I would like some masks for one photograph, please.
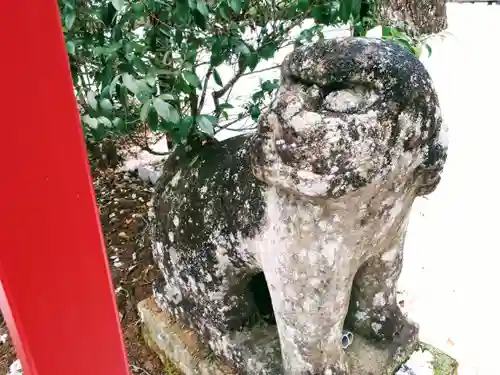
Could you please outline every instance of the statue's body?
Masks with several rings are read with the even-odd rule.
[[[428,74],[420,62],[402,47],[375,39],[350,38],[326,42],[294,51],[283,63],[281,88],[269,111],[261,116],[257,133],[207,145],[195,154],[178,149],[167,161],[157,195],[154,232],[155,239],[154,256],[165,278],[155,288],[156,299],[162,308],[198,332],[201,339],[242,373],[253,374],[277,373],[296,374],[355,375],[341,342],[344,325],[356,334],[385,344],[396,361],[416,344],[418,329],[403,316],[396,302],[396,283],[402,268],[403,246],[411,205],[416,197],[431,192],[437,184],[446,156],[446,147],[440,135],[442,121],[437,98]],[[253,277],[262,272],[267,280],[279,336],[279,346],[274,328],[269,325],[253,326],[261,301],[255,302],[248,287]],[[281,353],[283,368],[265,360]]]

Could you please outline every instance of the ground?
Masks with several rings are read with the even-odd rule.
[[[7,374],[10,365],[16,358],[16,356],[10,340],[7,334],[7,330],[3,318],[0,313],[0,374],[2,375]]]
[[[150,207],[153,190],[152,184],[143,182],[135,173],[125,172],[110,168],[101,170],[93,166],[92,172],[103,231],[107,246],[108,254],[125,341],[132,373],[142,375],[159,375],[164,373],[164,368],[157,356],[149,350],[142,338],[140,326],[136,308],[138,302],[151,295],[151,284],[155,277],[156,271],[149,248],[148,223],[148,211]],[[6,375],[9,371],[9,367],[16,357],[3,320],[0,313],[0,375]]]

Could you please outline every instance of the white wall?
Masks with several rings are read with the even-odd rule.
[[[496,51],[500,34],[500,6],[490,6],[483,4],[448,4],[449,34],[444,41],[434,40],[433,56],[423,61],[433,77],[450,130],[450,142],[449,157],[440,187],[427,200],[421,199],[416,202],[405,248],[405,264],[400,286],[407,291],[406,304],[412,317],[420,323],[422,339],[443,349],[460,360],[460,375],[468,374],[494,375],[500,373],[497,361],[500,328],[496,297],[498,293],[500,270],[495,263],[499,259],[500,245],[498,239],[499,227],[500,195],[496,185],[500,156],[499,150],[500,124],[498,117],[500,77],[498,70],[500,56]]]

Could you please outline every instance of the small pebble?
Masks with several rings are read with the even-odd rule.
[[[119,237],[124,239],[128,239],[130,237],[124,232],[120,232],[118,235]]]

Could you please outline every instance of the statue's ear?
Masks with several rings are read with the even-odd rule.
[[[419,184],[417,194],[420,196],[428,194],[434,191],[440,180],[440,176],[447,158],[448,136],[448,129],[441,116],[440,106],[436,103],[437,99],[435,96],[429,100],[434,101],[434,107],[430,107],[430,111],[423,119],[421,112],[410,112],[406,111],[400,114],[398,122],[403,143],[403,150],[415,153],[420,153],[420,165],[415,169],[414,174],[415,181]],[[414,121],[406,122],[414,125],[410,128],[404,128],[405,121],[401,121],[402,118],[410,118],[410,113],[414,113],[413,117]],[[415,107],[410,109],[415,111]]]
[[[424,163],[415,171],[416,176],[421,182],[417,193],[420,197],[431,193],[435,190],[441,179],[441,175],[447,158],[447,143],[445,140],[446,135],[442,134],[429,145]]]

